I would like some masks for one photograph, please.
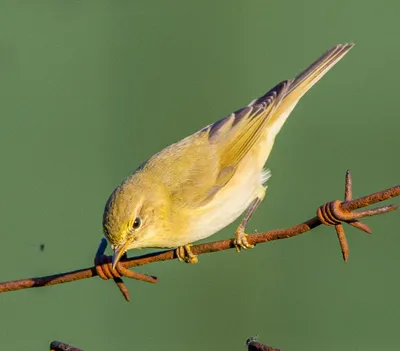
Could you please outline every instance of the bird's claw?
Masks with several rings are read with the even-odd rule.
[[[248,243],[247,238],[248,235],[245,233],[243,227],[240,226],[236,231],[235,234],[234,244],[237,252],[240,252],[241,248],[245,250],[250,248],[254,248],[254,245]]]
[[[198,259],[197,255],[193,254],[193,253],[191,250],[192,243],[187,245],[181,246],[176,249],[176,254],[178,258],[178,260],[182,262],[194,264],[198,263]]]

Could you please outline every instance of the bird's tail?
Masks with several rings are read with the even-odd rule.
[[[315,84],[340,60],[341,60],[354,45],[355,44],[340,44],[330,49],[317,60],[290,82],[286,92],[282,98],[276,112],[268,120],[267,124],[274,129],[277,133],[280,129],[297,103],[304,94]]]
[[[294,99],[298,99],[303,95],[327,73],[339,60],[341,60],[354,45],[355,44],[340,44],[330,49],[317,60],[295,78],[290,86],[286,95],[288,97],[292,94],[294,95]]]

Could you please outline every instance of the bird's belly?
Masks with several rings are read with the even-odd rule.
[[[212,235],[228,225],[238,218],[249,206],[259,193],[261,172],[260,170],[249,169],[246,173],[241,172],[232,179],[227,187],[223,189],[216,195],[212,201],[200,210],[196,218],[191,221],[189,232],[187,234],[191,242],[203,239]]]

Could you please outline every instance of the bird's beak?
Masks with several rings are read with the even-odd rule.
[[[128,244],[129,246],[129,241],[127,241],[124,243],[114,247],[114,253],[112,259],[112,268],[115,269],[115,267],[120,260],[122,256],[123,256],[127,249]]]

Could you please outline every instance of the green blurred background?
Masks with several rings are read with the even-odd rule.
[[[273,171],[267,198],[248,226],[251,231],[288,227],[312,216],[320,203],[342,197],[346,169],[352,170],[355,196],[365,195],[398,184],[400,168],[398,158],[400,120],[398,111],[399,46],[399,1],[366,2],[361,0],[319,1],[199,1],[66,1],[2,1],[0,5],[1,124],[0,133],[1,183],[1,281],[39,276],[90,266],[102,234],[101,220],[104,204],[114,187],[143,161],[162,148],[241,107],[285,78],[292,78],[333,44],[355,41],[356,47],[302,100],[280,134],[267,166]],[[61,340],[88,350],[244,350],[245,338],[259,334],[260,341],[285,350],[369,350],[398,348],[399,298],[399,233],[400,217],[398,212],[366,220],[375,233],[371,237],[346,226],[351,251],[349,263],[343,263],[334,229],[324,227],[292,239],[272,242],[240,254],[231,251],[201,256],[199,265],[187,265],[172,261],[141,267],[141,271],[160,277],[157,285],[127,280],[133,302],[126,303],[114,285],[97,278],[51,287],[0,294],[0,348],[6,350],[47,350],[51,340]],[[213,237],[219,239],[232,237],[237,222]]]

